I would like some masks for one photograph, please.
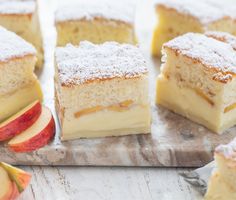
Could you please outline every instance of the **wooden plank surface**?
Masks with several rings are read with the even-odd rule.
[[[152,5],[147,1],[142,0],[137,10],[137,24],[136,28],[141,50],[144,54],[150,70],[150,94],[152,110],[152,133],[148,135],[127,136],[114,138],[115,137],[96,139],[84,139],[71,141],[62,143],[59,138],[60,136],[60,129],[57,122],[57,134],[55,140],[47,146],[31,153],[20,153],[16,154],[8,150],[4,144],[0,144],[0,154],[1,160],[12,164],[33,165],[88,165],[111,166],[165,166],[198,167],[203,165],[212,160],[212,153],[215,147],[221,143],[228,143],[236,134],[236,127],[229,129],[227,134],[220,136],[213,134],[205,128],[165,109],[155,105],[155,95],[156,77],[160,69],[160,63],[159,59],[153,59],[150,55],[150,43],[154,23]],[[38,73],[44,92],[44,103],[52,109],[56,118],[54,106],[53,76],[54,72],[53,54],[55,42],[55,30],[53,26],[53,11],[56,1],[41,0],[40,8],[46,47],[45,52],[45,65],[43,70]]]
[[[24,169],[34,174],[31,184],[23,194],[19,200],[79,200],[77,199],[86,200],[122,200],[120,199],[129,200],[173,200],[171,199],[180,200],[198,200],[202,199],[202,196],[187,184],[177,173],[188,170],[184,169],[141,168],[101,167],[24,167]]]

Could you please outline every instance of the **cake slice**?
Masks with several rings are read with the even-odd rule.
[[[133,5],[124,5],[120,3],[108,1],[101,3],[97,1],[87,1],[84,3],[81,1],[76,2],[78,3],[67,6],[62,7],[57,9],[55,16],[55,21],[57,32],[57,46],[63,46],[67,44],[67,43],[71,43],[75,45],[78,45],[80,41],[87,40],[94,43],[99,44],[108,41],[115,41],[121,43],[128,43],[132,44],[136,42],[134,28],[134,10]]]
[[[14,32],[24,39],[32,44],[33,44],[37,51],[37,60],[38,58],[36,65],[38,68],[42,67],[43,63],[43,46],[41,33],[39,21],[37,5],[36,0],[1,0],[0,3],[0,24],[9,30]]]
[[[161,49],[163,44],[168,41],[180,35],[184,34],[188,32],[196,32],[203,33],[209,30],[229,32],[230,33],[236,35],[236,5],[234,0],[214,1],[216,0],[200,0],[196,1],[182,0],[156,0],[155,8],[158,19],[158,23],[155,29],[153,37],[152,46],[152,53],[157,56],[161,56]]]
[[[213,173],[208,184],[208,189],[205,198],[205,200],[235,200],[236,198],[236,162],[235,158],[236,152],[236,140],[235,138],[232,142],[226,145],[221,145],[216,148],[215,153],[216,168]]]
[[[98,45],[85,41],[78,46],[67,45],[66,47],[58,47],[56,50],[56,73],[55,77],[56,97],[56,107],[61,126],[62,134],[62,140],[66,140],[78,138],[100,137],[107,136],[116,136],[132,134],[146,133],[150,133],[150,108],[148,94],[148,72],[144,58],[137,47],[126,44],[119,44],[115,42],[108,42]]]
[[[212,32],[205,35],[197,33],[189,33],[178,37],[168,42],[163,45],[163,59],[164,63],[161,68],[161,73],[157,79],[157,97],[156,102],[161,105],[198,123],[203,125],[216,133],[222,133],[227,129],[236,124],[236,74],[236,52],[233,44],[236,38],[225,33],[217,33]],[[226,39],[222,38],[231,38],[230,42]]]
[[[0,122],[4,120],[17,112],[31,103],[35,100],[42,100],[42,94],[40,86],[38,81],[34,73],[34,67],[37,59],[36,56],[36,51],[34,47],[15,34],[9,31],[4,28],[0,27],[0,91]]]

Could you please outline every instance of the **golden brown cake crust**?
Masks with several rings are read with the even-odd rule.
[[[236,51],[236,37],[230,34],[225,32],[213,31],[207,31],[205,34],[206,36],[211,37],[217,40],[230,44],[235,51]]]
[[[56,63],[58,71],[59,80],[61,85],[67,87],[72,87],[76,85],[86,84],[93,82],[99,82],[114,79],[135,79],[147,74],[148,72],[145,60],[143,56],[140,51],[140,49],[132,45],[126,44],[120,44],[116,42],[107,42],[103,44],[99,45],[95,45],[89,42],[85,41],[81,42],[79,46],[68,45],[65,47],[58,47],[56,50]]]
[[[186,57],[190,59],[196,63],[200,63],[206,68],[204,69],[213,73],[212,79],[222,83],[226,83],[232,80],[236,75],[236,52],[231,45],[212,38],[206,36],[202,34],[194,33],[190,33],[180,36],[168,42],[163,45],[163,49],[169,49],[175,52],[176,55],[181,55]]]

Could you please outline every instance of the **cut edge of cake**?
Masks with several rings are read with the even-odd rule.
[[[236,52],[231,43],[226,43],[198,33],[187,33],[168,42],[163,45],[163,53],[164,55],[162,59],[164,62],[161,69],[161,73],[158,77],[157,82],[157,93],[156,102],[168,108],[173,111],[182,115],[198,123],[203,125],[217,133],[221,133],[226,129],[234,125],[236,121],[236,110],[236,96],[229,95],[235,90],[234,87],[236,84],[235,74],[236,70]]]
[[[136,46],[125,44],[119,44],[115,42],[109,42],[99,45],[95,45],[89,42],[81,42],[78,48],[68,44],[65,48],[58,47],[56,51],[56,73],[55,78],[56,96],[56,107],[62,128],[62,139],[65,140],[87,137],[101,137],[122,135],[144,133],[150,133],[150,125],[151,117],[148,93],[148,71],[143,57]],[[72,52],[67,58],[68,50]],[[74,132],[67,131],[72,129],[78,131]],[[74,99],[80,99],[79,104]],[[58,53],[58,51],[63,51],[63,49],[66,51]],[[81,66],[75,65],[77,62]],[[80,124],[80,128],[78,130],[78,124]],[[89,126],[89,124],[93,124],[93,127]],[[110,120],[109,124],[105,123]],[[70,66],[73,66],[71,71]],[[72,117],[74,121],[72,124]],[[122,119],[126,119],[124,122]]]

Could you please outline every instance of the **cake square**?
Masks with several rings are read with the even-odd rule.
[[[32,44],[33,44],[37,51],[37,60],[36,67],[40,68],[43,64],[43,45],[41,31],[38,14],[37,4],[36,0],[1,0],[0,3],[0,25],[3,26],[9,30],[14,32],[27,41]]]
[[[166,42],[176,37],[189,32],[196,32],[203,33],[206,31],[221,31],[228,32],[236,36],[236,6],[235,1],[231,0],[218,1],[212,0],[200,0],[196,1],[182,0],[156,0],[155,8],[158,20],[153,36],[152,47],[152,54],[155,56],[161,56],[162,45]]]
[[[134,28],[134,19],[135,15],[134,10],[134,5],[126,2],[122,3],[113,1],[102,1],[100,4],[100,1],[79,1],[75,4],[67,5],[68,6],[59,7],[55,15],[55,21],[57,32],[57,46],[63,46],[69,43],[76,45],[81,41],[87,40],[96,44],[100,44],[109,41],[115,41],[121,43],[128,43],[132,44],[136,43],[136,40]]]
[[[36,57],[36,50],[32,45],[25,41],[14,33],[9,31],[4,28],[0,27],[0,85],[0,122],[4,120],[17,112],[24,107],[31,103],[35,100],[42,100],[42,94],[40,86],[38,81],[34,73],[34,69],[37,58]]]
[[[84,40],[79,46],[74,46],[70,44],[64,47],[58,47],[56,50],[56,73],[55,77],[56,99],[56,108],[61,126],[62,134],[62,140],[66,140],[80,138],[114,136],[133,134],[146,133],[150,133],[150,109],[148,93],[148,72],[144,58],[137,47],[127,44],[119,44],[115,42],[107,42],[103,44],[96,45]]]
[[[222,133],[227,129],[236,124],[236,91],[235,93],[236,83],[235,75],[236,71],[236,52],[234,49],[232,39],[236,40],[234,36],[230,35],[231,42],[227,44],[227,40],[222,41],[222,34],[226,39],[229,35],[225,33],[214,33],[212,32],[205,35],[196,33],[189,33],[178,37],[168,42],[163,45],[163,64],[161,68],[161,73],[157,79],[157,93],[156,102],[161,105],[198,123],[203,125],[216,133]],[[209,35],[215,35],[215,38],[208,36]]]
[[[236,154],[236,139],[233,140],[233,141],[228,144],[224,145],[220,145],[216,148],[215,153],[215,158],[216,168],[213,173],[209,181],[208,185],[208,189],[205,198],[206,200],[221,199],[233,200],[236,199],[236,162],[235,158]]]

